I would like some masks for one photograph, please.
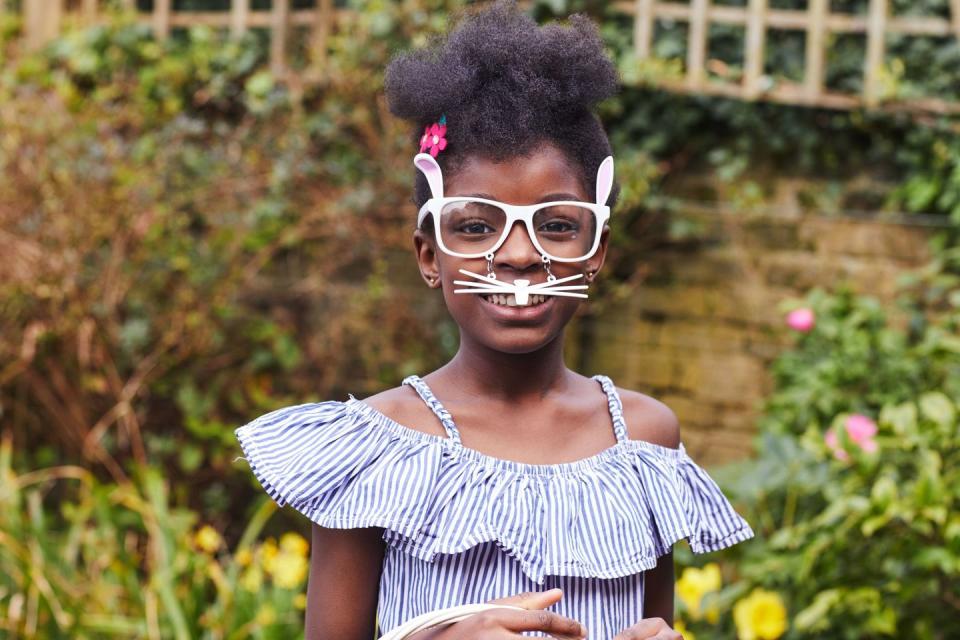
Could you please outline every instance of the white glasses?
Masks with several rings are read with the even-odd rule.
[[[438,241],[441,249],[449,254],[465,258],[481,257],[499,250],[516,221],[522,221],[536,249],[542,254],[556,261],[581,261],[593,255],[599,244],[601,227],[609,217],[609,208],[604,205],[572,201],[550,202],[526,206],[517,206],[480,198],[443,197],[430,199],[421,210],[418,222],[422,222],[427,213],[432,213]]]
[[[534,246],[541,255],[558,262],[576,262],[590,258],[598,249],[604,224],[610,219],[610,208],[605,204],[612,188],[613,162],[611,156],[605,159],[598,171],[596,202],[565,201],[549,202],[527,205],[512,205],[488,199],[471,197],[445,197],[443,193],[442,172],[435,159],[428,154],[418,154],[414,160],[415,165],[427,177],[432,196],[419,211],[417,226],[421,226],[428,213],[432,215],[437,242],[441,250],[450,255],[463,258],[475,258],[484,257],[498,250],[506,240],[515,222],[522,221]]]

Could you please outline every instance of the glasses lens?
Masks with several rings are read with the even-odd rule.
[[[440,222],[440,231],[443,243],[451,251],[467,254],[482,254],[492,249],[499,240],[506,224],[506,214],[502,209],[492,204],[467,200],[454,200],[446,203],[441,211]]]
[[[574,204],[557,204],[537,211],[533,219],[533,225],[539,243],[549,257],[564,259],[576,259],[585,256],[593,246],[598,230],[597,216],[592,209]]]
[[[466,199],[449,201],[444,204],[440,217],[440,232],[444,247],[457,253],[480,256],[491,250],[503,237],[508,214],[500,207],[494,204]],[[584,258],[593,247],[599,227],[595,212],[590,208],[575,204],[553,204],[536,211],[532,221],[538,243],[548,257],[569,260]]]

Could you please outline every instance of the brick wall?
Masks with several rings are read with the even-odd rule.
[[[687,450],[705,465],[722,463],[749,455],[760,401],[772,389],[768,365],[793,337],[784,326],[780,303],[789,298],[802,296],[809,288],[847,281],[858,293],[873,295],[890,304],[893,322],[903,322],[893,307],[898,273],[928,261],[928,237],[939,226],[935,218],[909,217],[894,221],[846,216],[832,217],[809,214],[752,214],[693,207],[676,214],[704,227],[705,233],[699,242],[660,250],[645,265],[650,274],[630,299],[614,303],[590,324],[592,348],[580,357],[585,370],[608,373],[619,386],[643,391],[667,403],[679,416]]]

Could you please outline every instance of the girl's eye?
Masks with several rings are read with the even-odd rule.
[[[578,232],[579,226],[572,221],[560,219],[554,219],[541,223],[538,228],[538,231],[546,233],[565,233],[565,234]]]
[[[481,234],[492,233],[496,230],[484,221],[469,221],[459,224],[456,231],[467,234]]]

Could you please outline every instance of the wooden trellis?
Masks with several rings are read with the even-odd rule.
[[[291,28],[300,27],[309,29],[310,51],[314,54],[310,65],[315,72],[325,66],[326,42],[337,16],[332,0],[317,0],[312,8],[292,10],[290,0],[273,0],[269,10],[251,10],[251,0],[231,0],[229,11],[173,11],[173,0],[153,0],[153,11],[137,12],[137,20],[152,27],[158,38],[166,38],[174,28],[200,25],[227,29],[237,38],[251,28],[267,28],[270,32],[270,65],[273,72],[282,75],[286,70]],[[31,48],[40,47],[58,34],[64,17],[69,15],[86,24],[95,24],[105,18],[102,0],[22,0],[26,43]],[[121,4],[126,11],[136,12],[136,0],[122,0]]]
[[[640,60],[652,57],[655,25],[662,20],[685,22],[689,25],[685,77],[658,77],[655,84],[667,90],[840,109],[864,107],[952,114],[960,113],[960,104],[935,97],[907,100],[890,100],[882,94],[886,35],[960,37],[960,0],[950,0],[951,18],[890,15],[889,0],[870,0],[868,14],[860,15],[830,12],[829,0],[808,0],[807,10],[769,9],[769,0],[747,0],[747,7],[713,5],[711,0],[666,1],[654,0],[617,0],[612,6],[633,17],[635,49]],[[334,9],[333,0],[316,0],[313,8],[292,10],[290,0],[273,0],[269,10],[252,11],[249,0],[231,0],[229,11],[173,11],[173,0],[154,0],[152,12],[138,12],[139,21],[150,24],[159,38],[168,36],[172,28],[200,25],[225,28],[237,37],[250,28],[267,28],[270,32],[270,68],[282,75],[287,69],[287,52],[292,28],[308,28],[311,56],[308,76],[322,77],[328,37],[343,9]],[[22,0],[27,45],[36,48],[57,35],[64,15],[73,15],[83,22],[94,23],[102,19],[102,0]],[[833,91],[825,86],[826,53],[830,34],[865,34],[867,47],[863,65],[863,92],[858,95]],[[764,73],[766,42],[770,30],[802,31],[807,36],[803,82],[774,81]],[[719,80],[707,74],[709,29],[712,24],[738,25],[744,28],[744,69],[740,82]],[[135,12],[136,0],[120,0],[127,9]]]
[[[656,20],[682,21],[689,24],[685,77],[682,81],[667,78],[657,81],[657,85],[674,91],[735,97],[747,100],[760,99],[783,103],[846,109],[861,107],[928,111],[938,113],[960,113],[960,104],[933,97],[906,101],[883,101],[881,77],[884,65],[886,35],[893,34],[920,36],[954,36],[960,39],[960,0],[950,0],[951,19],[917,16],[891,16],[888,0],[870,0],[868,13],[864,15],[831,13],[828,0],[808,0],[807,10],[769,9],[768,0],[749,0],[746,7],[715,6],[708,0],[692,0],[688,3],[662,2],[655,0],[629,0],[616,3],[619,10],[633,14],[635,27],[635,47],[638,58],[649,59],[652,52]],[[859,95],[829,91],[825,86],[825,63],[828,35],[839,33],[866,34],[866,53],[863,66],[863,93]],[[803,82],[772,81],[763,73],[768,30],[793,30],[806,32],[805,72]],[[743,77],[739,83],[712,79],[707,75],[708,36],[710,24],[738,25],[745,28]]]

